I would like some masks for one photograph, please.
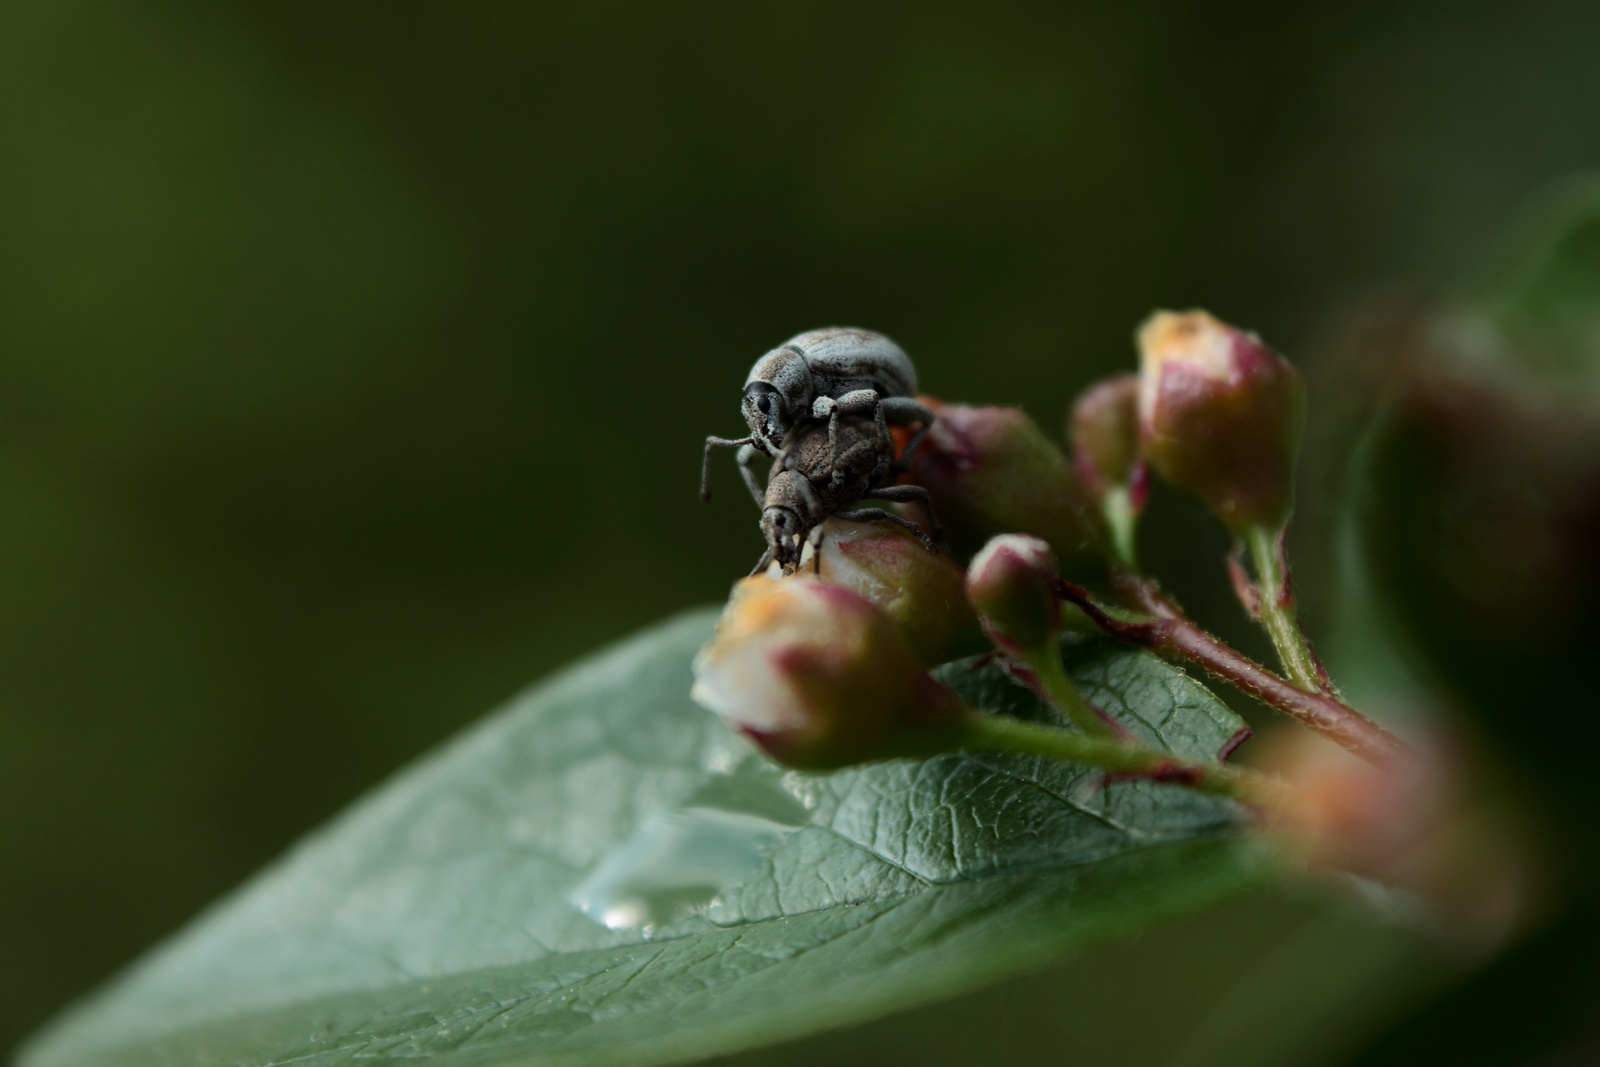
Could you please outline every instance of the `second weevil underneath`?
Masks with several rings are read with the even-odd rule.
[[[761,496],[762,512],[760,526],[769,546],[752,572],[759,573],[776,560],[787,574],[799,568],[804,547],[809,543],[813,549],[812,563],[820,572],[820,554],[825,520],[832,517],[861,522],[891,522],[912,531],[931,552],[939,551],[936,539],[942,535],[927,490],[920,486],[893,484],[896,473],[909,452],[910,444],[896,462],[893,440],[880,419],[858,415],[828,422],[817,420],[796,430],[777,458],[770,473],[766,492]],[[925,509],[934,537],[929,537],[916,523],[876,507],[845,510],[862,500],[921,503]]]

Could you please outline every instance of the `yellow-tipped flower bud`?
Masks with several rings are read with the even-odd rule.
[[[1007,534],[992,538],[970,562],[966,580],[967,595],[977,609],[991,638],[1002,651],[1021,660],[1042,649],[1052,650],[1060,628],[1061,613],[1055,555],[1044,540],[1027,535]]]
[[[1064,566],[1072,567],[1098,560],[1104,531],[1098,510],[1072,464],[1020,408],[976,407],[929,402],[938,417],[917,454],[912,467],[912,480],[928,489],[950,547],[959,557],[970,557],[994,534],[1023,531],[1047,540]]]
[[[894,619],[872,602],[840,586],[801,576],[779,579],[759,575],[738,585],[712,640],[695,659],[692,697],[781,763],[804,769],[828,769],[892,757],[924,757],[958,746],[969,731],[970,714],[956,695],[931,678]]]
[[[1201,500],[1226,527],[1241,536],[1254,527],[1281,527],[1293,504],[1293,470],[1303,427],[1304,388],[1296,370],[1253,335],[1225,324],[1204,311],[1177,313],[1162,311],[1151,316],[1137,333],[1140,350],[1139,421],[1143,455],[1166,481]]]

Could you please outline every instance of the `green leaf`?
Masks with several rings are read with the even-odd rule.
[[[1488,305],[1493,320],[1514,341],[1513,349],[1523,362],[1537,369],[1591,371],[1600,363],[1600,179],[1592,176],[1564,183],[1544,197]]]
[[[661,1063],[708,1055],[837,1026],[967,989],[1229,896],[1257,882],[1269,865],[1230,803],[1165,783],[1101,781],[1087,770],[1033,758],[985,754],[887,762],[825,775],[782,772],[687,700],[690,657],[709,635],[715,615],[700,611],[665,623],[561,673],[369,795],[37,1038],[23,1053],[23,1066],[326,1063],[427,1057],[441,1063]],[[1184,673],[1133,649],[1089,641],[1066,645],[1069,666],[1087,694],[1144,737],[1191,757],[1210,758],[1243,723]],[[1032,696],[997,667],[965,662],[941,670],[971,703],[1032,717],[1049,717]]]

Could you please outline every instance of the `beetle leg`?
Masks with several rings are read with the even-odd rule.
[[[915,453],[931,428],[930,424],[924,423],[908,440],[893,468],[897,473],[910,469]]]
[[[863,495],[863,499],[877,499],[898,502],[918,502],[924,507],[934,540],[942,540],[943,530],[938,521],[927,489],[918,485],[908,484],[887,486],[870,490]]]
[[[800,477],[795,480],[794,484],[806,507],[805,521],[810,522],[817,521],[816,517],[825,515],[826,511],[822,500],[817,494],[816,489],[808,478]]]
[[[769,546],[760,559],[755,567],[747,577],[754,577],[760,575],[769,567],[775,556],[775,549]]]
[[[747,448],[753,456],[754,450],[751,437],[736,439],[726,439],[715,436],[707,436],[702,465],[702,476],[700,488],[700,497],[703,502],[710,502],[710,488],[709,483],[712,451],[716,447],[740,447],[739,461],[743,469],[747,483],[753,487],[755,483],[753,472],[748,471],[748,457],[745,453]],[[762,496],[756,492],[756,498],[760,503]]]
[[[829,420],[829,468],[832,473],[831,484],[836,487],[843,481],[839,468],[838,422],[840,416],[874,412],[882,439],[888,440],[887,426],[879,407],[879,394],[871,389],[859,389],[848,392],[837,398],[819,397],[813,404],[813,417],[822,418],[825,412]]]
[[[893,469],[899,471],[909,469],[913,456],[932,426],[936,416],[926,405],[911,397],[888,397],[881,402],[881,410],[888,421],[900,426],[920,421],[921,426],[908,441]]]
[[[753,444],[748,443],[739,448],[736,458],[740,472],[751,495],[759,507],[764,507],[765,498],[755,474],[750,465],[757,451]]]
[[[824,533],[824,528],[823,524],[817,524],[806,537],[813,550],[812,562],[814,574],[820,577],[820,556]]]
[[[887,521],[899,525],[915,534],[929,551],[937,553],[939,549],[938,545],[915,523],[892,513],[876,508],[867,508],[851,511],[840,511],[835,513],[835,517],[851,521],[864,522]]]
[[[859,389],[848,392],[837,398],[836,403],[840,411],[845,415],[865,414],[873,411],[880,402],[879,394],[874,389]]]

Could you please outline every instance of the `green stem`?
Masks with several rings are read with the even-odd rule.
[[[1125,484],[1109,487],[1101,498],[1101,506],[1111,537],[1113,551],[1121,563],[1136,574],[1139,570],[1136,552],[1135,533],[1139,511],[1134,506],[1132,489]]]
[[[1119,774],[1153,777],[1185,784],[1202,791],[1266,803],[1273,801],[1276,790],[1273,781],[1255,772],[1216,764],[1195,763],[1130,742],[1088,736],[1005,716],[974,712],[970,717],[963,746],[976,749],[1013,752],[1050,757]]]
[[[1274,646],[1289,678],[1296,686],[1308,692],[1327,692],[1330,687],[1300,625],[1286,564],[1280,549],[1283,530],[1256,525],[1247,532],[1247,544],[1251,552],[1259,588],[1260,619]]]
[[[1050,703],[1065,714],[1075,725],[1091,736],[1117,737],[1116,729],[1081,694],[1063,666],[1058,649],[1053,640],[1048,646],[1025,656],[1024,661],[1033,672]]]

